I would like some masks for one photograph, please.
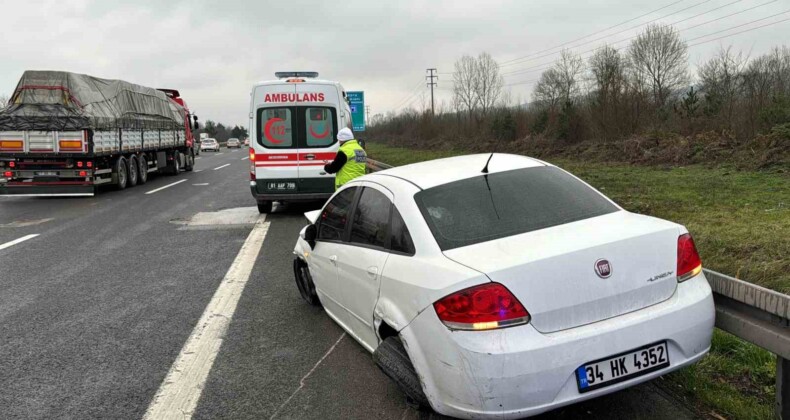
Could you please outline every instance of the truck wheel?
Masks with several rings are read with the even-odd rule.
[[[126,188],[128,180],[128,176],[126,158],[121,157],[116,160],[114,171],[116,175],[117,180],[116,187],[118,190],[122,190]]]
[[[172,163],[171,164],[169,170],[170,175],[174,175],[174,176],[179,174],[181,168],[180,163],[180,152],[176,152],[173,157]]]
[[[314,284],[311,277],[307,263],[299,258],[295,258],[293,265],[296,284],[303,299],[309,304],[313,306],[319,306],[320,302],[316,292]]]
[[[395,336],[385,338],[373,354],[373,359],[376,364],[388,377],[394,381],[410,402],[416,405],[418,409],[425,410],[430,410],[430,404],[422,388],[420,380],[412,363],[400,338]]]
[[[257,206],[260,214],[266,214],[271,213],[272,209],[272,201],[263,201],[257,203]]]
[[[189,155],[187,156],[185,160],[186,162],[184,167],[185,171],[189,172],[193,171],[194,167],[194,157],[193,152],[190,151]]]
[[[128,172],[128,187],[135,187],[138,183],[139,168],[137,158],[135,155],[129,157],[127,166]]]
[[[138,184],[142,185],[147,182],[148,170],[148,166],[146,156],[141,154],[138,158]]]

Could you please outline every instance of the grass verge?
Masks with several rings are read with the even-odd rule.
[[[739,171],[725,167],[713,168],[701,166],[675,167],[671,168],[583,162],[565,159],[552,162],[580,177],[630,211],[654,216],[684,224],[693,235],[705,266],[713,269],[790,295],[790,209],[790,177],[785,173]],[[775,377],[775,357],[762,349],[716,329],[710,354],[698,364],[667,376],[670,384],[722,416],[738,419],[772,419]],[[416,150],[393,147],[378,143],[369,143],[366,147],[371,158],[393,165],[400,165],[463,154],[460,150]]]

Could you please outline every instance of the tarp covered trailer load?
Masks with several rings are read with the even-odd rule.
[[[96,186],[111,183],[123,188],[146,182],[148,173],[164,169],[175,174],[181,167],[190,171],[194,163],[193,146],[189,111],[176,90],[158,90],[118,80],[108,80],[80,74],[56,71],[25,71],[6,108],[0,109],[0,194],[51,195],[93,195]]]

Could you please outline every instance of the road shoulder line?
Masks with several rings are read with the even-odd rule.
[[[143,420],[166,419],[191,419],[211,369],[222,344],[224,337],[235,311],[239,300],[246,285],[269,228],[270,223],[262,216],[256,223],[236,257],[169,371],[144,416]]]

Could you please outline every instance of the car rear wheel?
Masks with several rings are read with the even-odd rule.
[[[294,269],[295,280],[301,296],[308,303],[313,306],[319,306],[320,302],[317,295],[314,284],[311,277],[307,263],[298,258],[295,258],[293,263]]]
[[[147,183],[148,171],[148,164],[145,155],[140,155],[138,158],[138,183],[141,185]]]
[[[272,204],[274,204],[270,201],[263,201],[257,203],[257,206],[260,214],[267,214],[271,212],[272,210]]]
[[[138,183],[138,174],[139,176],[138,167],[138,163],[137,159],[135,155],[130,155],[127,165],[128,173],[128,187],[135,187]]]
[[[395,382],[400,389],[406,396],[410,403],[416,405],[418,409],[426,410],[430,410],[430,404],[422,388],[421,382],[402,342],[400,337],[394,336],[385,338],[373,354],[374,363],[391,379]]]

